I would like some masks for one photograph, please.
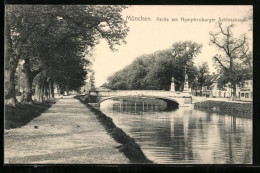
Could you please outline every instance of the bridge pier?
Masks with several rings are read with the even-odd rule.
[[[100,97],[95,95],[88,95],[88,103],[98,103],[100,99]]]
[[[97,95],[93,95],[87,94],[85,99],[88,103],[89,104],[96,109],[100,110],[100,103],[99,100],[100,102],[100,97]]]

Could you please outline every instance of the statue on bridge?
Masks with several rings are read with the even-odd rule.
[[[191,88],[189,88],[188,77],[188,76],[186,72],[186,64],[185,67],[185,76],[184,87],[183,92],[191,92]]]
[[[175,88],[174,77],[172,77],[170,89],[170,91],[175,92]]]

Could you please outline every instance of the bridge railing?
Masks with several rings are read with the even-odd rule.
[[[175,92],[167,91],[149,90],[112,90],[110,91],[90,91],[89,94],[90,96],[94,96],[95,97],[91,99],[97,100],[96,101],[106,97],[119,97],[136,96],[140,96],[156,98],[165,100],[165,99],[177,102],[179,105],[180,106],[181,106],[193,103],[192,102],[192,96],[188,94],[190,93]]]
[[[143,96],[148,95],[153,96],[170,97],[178,97],[189,96],[189,94],[188,93],[176,92],[167,91],[151,90],[112,90],[110,91],[90,91],[90,95],[107,96]]]

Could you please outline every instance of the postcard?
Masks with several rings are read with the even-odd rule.
[[[249,5],[84,5],[13,5],[5,5],[5,106],[4,139],[4,164],[152,164],[253,164],[253,121],[252,117],[253,87],[253,6]]]

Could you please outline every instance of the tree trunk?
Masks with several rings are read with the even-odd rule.
[[[10,26],[7,22],[5,29],[5,41],[4,52],[5,62],[4,60],[5,69],[4,73],[5,77],[5,89],[4,87],[5,95],[5,103],[6,105],[15,106],[16,102],[15,83],[15,75],[17,64],[18,66],[19,59],[15,54],[12,47],[13,43],[12,45],[11,33]]]
[[[50,99],[49,95],[50,96],[49,86],[49,82],[47,82],[45,88],[45,94],[46,100],[49,100]]]
[[[233,102],[236,98],[236,84],[234,82],[232,85],[233,92],[232,90],[232,100]]]
[[[22,102],[25,103],[33,103],[32,98],[33,93],[32,90],[32,84],[34,79],[41,71],[41,69],[35,70],[36,71],[31,71],[29,59],[27,58],[26,58],[23,65],[23,69],[25,78],[24,79],[25,87],[22,97]]]
[[[35,100],[36,100],[40,102],[42,102],[40,95],[41,97],[41,88],[40,81],[37,81],[36,85],[35,86],[35,98],[34,96]]]
[[[41,80],[37,81],[35,89],[35,96],[37,97],[35,97],[37,101],[42,102],[43,102],[44,98],[44,79],[39,79]]]
[[[13,67],[12,69],[6,70],[5,71],[5,104],[11,106],[15,107],[16,101],[15,84],[15,79],[14,81],[15,75],[15,69],[17,68]]]
[[[50,98],[54,98],[54,85],[53,78],[50,82]]]
[[[32,88],[31,83],[27,80],[23,81],[25,82],[25,87],[23,93],[22,92],[21,102],[26,103],[32,104],[33,103],[32,98]]]
[[[21,102],[26,103],[30,103],[30,104],[34,103],[32,101],[32,82],[33,78],[32,73],[30,69],[30,66],[29,61],[30,60],[26,59],[23,66],[24,76],[24,81],[25,87],[22,95]]]
[[[44,96],[45,83],[45,79],[42,79],[41,86],[41,94],[40,92],[41,95],[40,96],[43,103],[45,97]]]
[[[43,89],[43,96],[44,100],[48,100],[48,89],[47,91],[48,87],[48,83],[45,81],[44,80]]]
[[[43,79],[41,86],[41,98],[43,102],[45,98],[44,93],[46,92],[44,92],[45,90],[45,86],[44,85],[45,81]]]
[[[60,87],[60,94],[63,95],[64,95],[64,88],[62,87]]]
[[[52,88],[51,97],[54,98],[55,98],[54,89],[53,82],[52,84]]]
[[[48,96],[51,100],[53,98],[52,95],[52,81],[50,79],[49,84],[49,89],[48,87],[49,93],[48,91],[49,96]]]
[[[59,85],[57,85],[57,93],[59,97],[61,93],[59,92],[61,92],[60,89]]]
[[[69,93],[69,89],[66,89],[67,96],[71,95]]]

